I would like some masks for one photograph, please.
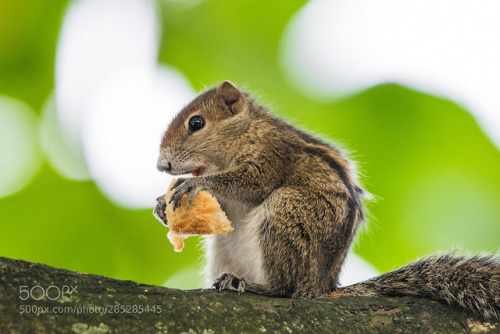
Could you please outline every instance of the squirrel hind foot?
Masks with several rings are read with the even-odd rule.
[[[212,287],[220,291],[227,290],[238,291],[239,293],[248,292],[260,295],[271,296],[275,296],[275,294],[271,291],[262,285],[253,282],[246,279],[242,277],[239,277],[234,274],[230,273],[224,273],[215,280]]]
[[[216,279],[212,286],[214,288],[220,291],[227,290],[237,291],[241,293],[245,292],[246,280],[235,275],[231,273],[223,273],[220,277]]]

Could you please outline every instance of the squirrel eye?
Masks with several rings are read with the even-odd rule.
[[[189,124],[189,132],[193,132],[202,129],[205,125],[205,121],[203,117],[198,115],[195,115],[189,119],[188,126]]]

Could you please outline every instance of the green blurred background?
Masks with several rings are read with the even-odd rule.
[[[425,254],[455,248],[461,251],[498,251],[500,243],[500,155],[498,149],[485,135],[468,111],[453,102],[391,83],[379,85],[347,98],[332,102],[317,101],[298,92],[289,82],[280,60],[282,37],[288,22],[307,1],[159,1],[156,8],[162,31],[158,61],[182,72],[196,92],[227,78],[251,91],[278,114],[305,128],[342,144],[358,163],[364,185],[376,197],[370,206],[369,222],[353,250],[381,271],[386,271]],[[91,181],[72,181],[59,174],[48,159],[41,141],[40,127],[42,110],[54,92],[56,53],[60,31],[69,1],[0,0],[0,184],[4,190],[0,195],[0,256],[45,263],[52,266],[152,284],[168,284],[173,287],[200,287],[200,247],[196,238],[189,238],[183,253],[175,253],[166,236],[166,231],[151,214],[155,199],[151,198],[151,208],[138,210],[115,204]],[[21,181],[10,185],[16,164],[29,165]],[[9,121],[18,116],[25,132],[10,131]],[[6,112],[13,104],[17,114]]]

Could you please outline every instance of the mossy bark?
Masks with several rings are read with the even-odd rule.
[[[208,290],[196,290],[184,291],[112,279],[96,275],[79,273],[28,262],[0,257],[0,333],[7,333],[241,333],[470,333],[491,332],[500,334],[500,322],[495,320],[488,321],[459,309],[426,299],[406,297],[394,298],[341,297],[334,299],[299,299],[271,298],[249,294]]]

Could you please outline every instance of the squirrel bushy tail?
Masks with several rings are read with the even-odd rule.
[[[443,255],[433,255],[421,259],[377,277],[346,287],[337,290],[331,295],[380,296],[399,296],[403,295],[427,297],[463,307],[474,312],[482,315],[486,318],[495,318],[500,319],[500,258],[496,255],[457,256],[451,252]]]

